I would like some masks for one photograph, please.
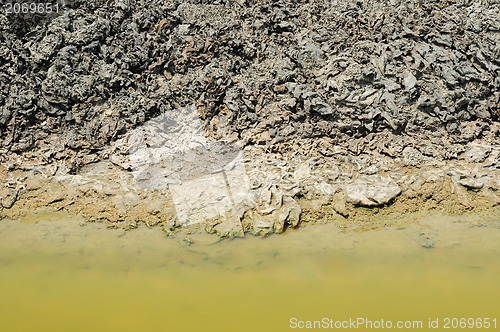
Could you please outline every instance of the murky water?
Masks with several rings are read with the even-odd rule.
[[[338,321],[361,318],[371,320],[422,321],[426,331],[429,318],[440,319],[441,328],[445,318],[496,318],[500,325],[500,218],[493,216],[464,216],[460,217],[413,215],[412,222],[403,227],[361,233],[343,232],[335,225],[315,225],[266,238],[249,237],[241,239],[219,241],[216,237],[200,234],[185,238],[169,238],[159,229],[140,228],[129,232],[106,228],[105,224],[89,223],[58,213],[36,216],[20,221],[0,220],[0,331],[286,331],[299,324],[326,318]],[[358,330],[368,330],[362,324]]]

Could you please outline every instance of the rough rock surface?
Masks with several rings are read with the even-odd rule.
[[[390,219],[408,212],[436,210],[453,213],[475,210],[500,214],[500,172],[496,166],[500,156],[500,147],[491,147],[491,154],[483,163],[471,163],[464,159],[424,165],[419,168],[410,168],[388,156],[349,156],[338,154],[332,157],[317,156],[312,158],[266,152],[262,147],[247,147],[242,151],[244,172],[231,180],[231,166],[227,168],[227,188],[245,182],[250,184],[247,190],[240,191],[241,198],[236,198],[235,191],[220,189],[221,175],[216,173],[170,187],[152,189],[136,179],[135,174],[107,161],[95,163],[84,167],[75,176],[68,168],[25,163],[22,170],[9,169],[0,165],[0,175],[5,178],[5,184],[0,190],[0,217],[16,218],[28,214],[63,210],[83,216],[89,220],[110,222],[110,226],[131,229],[142,223],[151,226],[159,225],[169,233],[184,229],[202,229],[220,236],[242,236],[246,233],[261,235],[284,232],[287,228],[296,228],[300,223],[332,222],[352,228],[375,228],[380,226],[373,223],[374,218],[383,220],[383,215],[391,215]],[[179,198],[187,198],[192,208],[186,210]],[[177,186],[183,186],[185,195],[178,194]],[[226,204],[229,198],[232,204]],[[184,217],[186,211],[191,214]]]
[[[345,191],[347,192],[347,198],[350,203],[363,206],[377,206],[387,204],[401,193],[400,187],[390,178],[374,177],[364,177],[358,179],[356,182],[346,185]]]
[[[0,177],[0,217],[18,215],[33,208],[64,209],[94,219],[105,219],[128,229],[138,222],[163,225],[167,231],[207,217],[206,230],[225,236],[279,232],[305,221],[362,215],[354,206],[408,210],[423,206],[451,209],[498,208],[500,184],[500,4],[497,0],[320,1],[181,0],[73,0],[57,15],[20,16],[0,11]],[[156,133],[133,149],[129,138],[142,129]],[[192,105],[194,116],[182,113]]]
[[[50,162],[54,160],[69,160],[74,170],[90,162],[107,158],[107,145],[138,125],[158,115],[194,103],[207,128],[215,137],[237,139],[244,143],[269,145],[271,150],[285,152],[305,138],[327,138],[356,154],[376,149],[391,156],[403,156],[411,166],[430,158],[447,159],[456,157],[463,152],[463,144],[481,138],[499,136],[500,68],[500,4],[495,0],[472,1],[468,0],[450,1],[424,0],[398,1],[316,1],[308,3],[289,0],[272,1],[149,1],[87,1],[75,0],[59,15],[37,20],[0,12],[0,146],[3,155],[20,154]],[[328,147],[305,145],[304,149],[322,149],[328,155]]]

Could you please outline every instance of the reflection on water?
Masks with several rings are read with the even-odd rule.
[[[374,320],[420,320],[427,322],[429,318],[460,317],[488,317],[500,319],[500,240],[500,222],[493,217],[411,216],[416,222],[405,227],[360,233],[344,233],[333,225],[317,225],[265,238],[249,237],[241,239],[219,241],[216,237],[200,234],[178,238],[167,238],[160,229],[141,228],[127,232],[96,223],[84,223],[80,220],[58,213],[19,221],[0,220],[0,324],[3,331],[290,331],[290,319],[319,320],[325,317],[340,320],[362,317]]]

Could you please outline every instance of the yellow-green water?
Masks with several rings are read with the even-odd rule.
[[[441,327],[445,318],[487,318],[500,320],[500,223],[495,216],[483,217],[412,216],[415,222],[403,227],[361,233],[343,232],[335,225],[315,225],[266,238],[249,237],[241,239],[219,241],[216,237],[198,234],[189,238],[169,238],[159,229],[140,228],[129,232],[106,228],[104,224],[88,223],[81,227],[81,221],[62,214],[51,214],[21,221],[0,220],[0,331],[291,331],[291,318],[306,322],[324,319],[343,320],[362,318],[371,320],[422,321],[425,332],[429,319],[440,319]],[[423,237],[430,237],[434,248],[421,247]],[[369,330],[361,326],[356,330]]]

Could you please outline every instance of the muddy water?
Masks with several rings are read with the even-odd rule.
[[[493,215],[452,216],[419,214],[408,216],[402,226],[367,232],[347,232],[332,224],[311,225],[301,229],[265,238],[249,237],[241,239],[219,241],[216,237],[199,233],[170,239],[159,229],[140,228],[130,231],[107,229],[106,224],[88,223],[64,213],[32,216],[23,220],[0,220],[0,331],[291,331],[291,322],[331,319],[335,321],[362,318],[370,320],[401,320],[422,321],[425,331],[429,319],[440,319],[441,327],[445,318],[500,318],[500,217]],[[367,330],[362,324],[358,330]]]

